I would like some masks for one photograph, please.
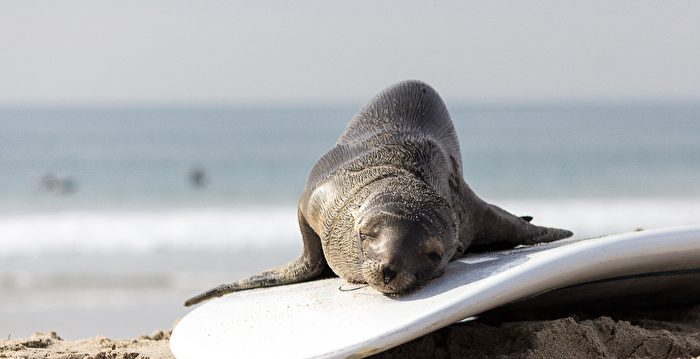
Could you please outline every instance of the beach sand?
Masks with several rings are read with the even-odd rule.
[[[170,332],[157,331],[150,335],[145,335],[132,340],[115,340],[102,337],[96,337],[71,341],[63,341],[56,332],[44,333],[36,333],[31,338],[11,340],[0,340],[0,358],[40,358],[63,359],[115,359],[174,358],[169,349],[169,342]]]
[[[700,356],[700,305],[687,307],[647,309],[643,310],[592,311],[572,313],[564,315],[548,315],[540,313],[487,313],[474,321],[452,325],[380,354],[375,358],[596,358],[600,357],[619,358],[639,357],[662,358],[684,358]],[[168,347],[170,332],[157,331],[152,334],[129,340],[113,340],[102,337],[72,341],[64,341],[55,333],[38,334],[26,339],[0,340],[0,358],[59,358],[63,359],[92,358],[173,358]]]
[[[636,358],[687,358],[700,356],[700,305],[688,307],[639,310],[595,311],[581,312],[544,319],[534,319],[548,315],[530,313],[486,314],[476,321],[452,325],[375,356],[382,359],[392,358]]]

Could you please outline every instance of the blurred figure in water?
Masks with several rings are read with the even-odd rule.
[[[48,175],[43,176],[40,182],[41,183],[41,187],[46,191],[50,193],[55,193],[57,190],[59,186],[59,179],[54,176],[50,174],[46,174]]]
[[[61,178],[48,173],[47,175],[43,176],[41,180],[41,186],[46,192],[57,195],[62,195],[74,193],[76,189],[76,184],[74,180],[70,177]]]
[[[206,181],[206,176],[204,170],[200,167],[196,166],[192,168],[191,167],[189,174],[189,181],[191,186],[195,188],[200,188],[204,186]]]

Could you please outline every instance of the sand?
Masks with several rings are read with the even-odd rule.
[[[133,340],[114,340],[103,337],[97,337],[72,341],[64,341],[55,332],[34,334],[31,338],[12,340],[0,340],[0,358],[40,358],[63,359],[117,359],[174,358],[169,349],[169,342],[170,332],[157,331],[150,335],[145,335]]]
[[[550,319],[533,319],[533,317],[548,317],[541,313],[530,313],[486,314],[476,321],[450,326],[378,355],[377,358],[661,358],[684,358],[700,356],[700,305],[688,307],[604,312],[589,311],[560,316]]]
[[[487,313],[475,321],[450,326],[380,354],[375,358],[628,358],[633,357],[656,358],[687,358],[700,356],[700,305],[689,307],[607,311],[603,313],[592,311],[556,315],[539,313]],[[63,359],[92,358],[173,358],[168,347],[169,332],[157,331],[152,334],[132,340],[113,340],[101,337],[64,342],[56,333],[37,334],[28,339],[0,340],[0,358],[59,358]]]

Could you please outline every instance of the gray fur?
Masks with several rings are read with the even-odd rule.
[[[568,237],[573,234],[565,230],[535,226],[529,223],[530,217],[517,217],[498,207],[488,204],[475,195],[463,179],[459,143],[446,107],[436,92],[429,85],[416,81],[406,81],[386,89],[361,109],[350,122],[334,147],[319,160],[311,171],[299,204],[298,215],[305,249],[300,258],[286,265],[237,282],[220,286],[188,300],[184,305],[190,305],[235,291],[308,281],[320,276],[326,267],[349,282],[366,283],[386,294],[397,295],[414,290],[431,279],[440,275],[449,261],[460,256],[472,244],[485,246],[502,243],[510,245],[543,243]]]

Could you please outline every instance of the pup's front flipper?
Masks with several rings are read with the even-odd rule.
[[[258,274],[246,279],[226,284],[221,285],[187,300],[185,306],[193,305],[212,298],[222,296],[226,294],[238,291],[257,288],[277,286],[302,282],[314,279],[318,277],[323,273],[327,266],[322,250],[320,239],[300,213],[299,218],[300,227],[302,234],[304,245],[302,255],[297,259],[287,264]]]

